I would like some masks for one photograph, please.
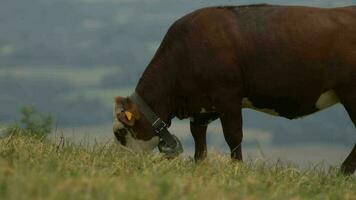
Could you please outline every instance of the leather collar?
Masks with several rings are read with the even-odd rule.
[[[174,157],[178,155],[183,152],[183,149],[181,144],[179,140],[176,136],[171,134],[168,130],[167,124],[154,112],[140,96],[137,92],[134,92],[129,98],[137,105],[139,109],[145,116],[151,124],[151,125],[156,133],[160,138],[160,142],[158,146],[159,150],[164,153],[169,157]]]

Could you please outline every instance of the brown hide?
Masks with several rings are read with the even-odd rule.
[[[214,106],[224,112],[224,107],[231,104],[230,100],[246,97],[258,108],[266,108],[273,109],[282,116],[291,119],[309,114],[317,111],[315,104],[322,93],[332,89],[338,91],[346,85],[355,85],[356,69],[356,8],[323,9],[303,7],[265,6],[246,6],[242,7],[226,7],[201,9],[178,20],[170,29],[154,58],[143,75],[136,90],[161,111],[166,120],[174,116],[185,118],[199,113],[202,107],[211,110]],[[162,104],[169,108],[159,108]]]
[[[247,98],[256,109],[268,109],[273,110],[281,116],[292,119],[313,113],[319,110],[315,105],[323,93],[331,90],[335,92],[347,110],[354,123],[356,123],[356,7],[350,7],[327,9],[306,7],[257,5],[258,6],[222,7],[203,8],[187,15],[175,22],[168,31],[157,52],[138,83],[136,90],[142,97],[163,120],[170,122],[173,117],[185,118],[189,117],[198,118],[203,115],[216,114],[220,117],[222,124],[225,138],[231,149],[233,158],[241,160],[242,121],[241,112],[243,99]],[[206,153],[205,136],[206,128],[198,128],[191,122],[191,130],[196,143],[198,157]],[[356,168],[355,151],[343,167],[350,172]],[[147,134],[142,131],[141,135]]]

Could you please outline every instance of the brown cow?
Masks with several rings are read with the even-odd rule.
[[[195,160],[203,159],[206,155],[206,133],[208,122],[220,118],[225,138],[231,150],[231,158],[242,161],[241,144],[243,135],[241,109],[250,108],[290,119],[294,119],[311,114],[340,102],[344,105],[354,124],[356,123],[356,7],[346,7],[329,9],[294,6],[251,5],[247,6],[212,7],[198,10],[181,18],[172,25],[151,62],[140,79],[133,96],[125,98],[121,97],[116,98],[114,133],[122,144],[135,149],[152,149],[159,144],[159,137],[163,143],[160,149],[164,152],[180,151],[178,140],[168,133],[165,126],[169,127],[172,118],[191,118],[190,128],[195,142]],[[352,174],[356,168],[356,144],[351,153],[342,165],[342,171],[347,174]]]

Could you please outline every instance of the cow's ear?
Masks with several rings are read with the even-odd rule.
[[[128,98],[116,97],[116,103],[115,108],[116,112],[116,116],[118,120],[128,126],[134,126],[136,121],[140,119],[140,113],[136,104]]]

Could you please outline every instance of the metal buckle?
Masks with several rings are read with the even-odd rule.
[[[159,118],[154,122],[153,121],[152,127],[153,127],[155,132],[158,134],[165,128],[167,127],[166,123]]]

